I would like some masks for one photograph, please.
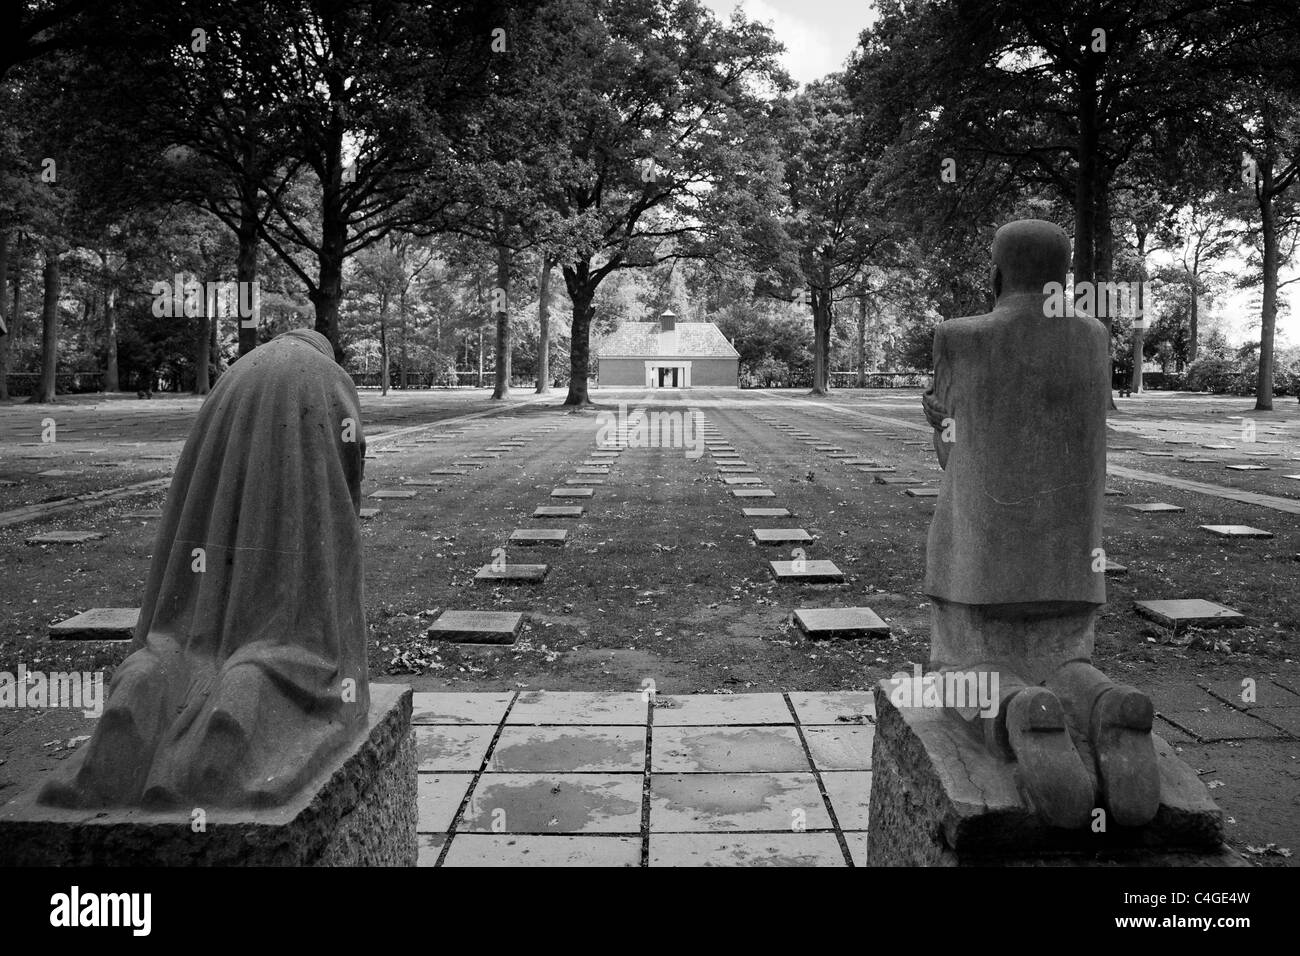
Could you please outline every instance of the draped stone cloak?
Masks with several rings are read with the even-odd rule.
[[[364,450],[357,393],[349,377],[336,365],[329,341],[314,331],[296,329],[244,355],[221,377],[197,416],[172,480],[156,541],[132,653],[114,675],[105,713],[71,787],[51,788],[49,802],[156,806],[261,807],[283,804],[307,784],[342,747],[365,731],[369,704],[358,514]]]
[[[1104,573],[1096,570],[1101,542],[1106,463],[1105,435],[1109,390],[1107,332],[1095,317],[1045,317],[1040,297],[1021,295],[989,314],[946,321],[935,332],[933,401],[952,419],[953,438],[928,539],[925,592],[933,597],[972,605],[1051,601],[1105,602]]]

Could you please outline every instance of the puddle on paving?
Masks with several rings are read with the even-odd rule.
[[[640,774],[628,774],[626,780],[557,778],[550,776],[527,780],[493,781],[489,775],[482,777],[459,829],[480,832],[533,833],[639,832],[641,815],[640,796],[642,781]]]

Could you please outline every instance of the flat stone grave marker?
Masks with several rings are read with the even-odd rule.
[[[492,446],[484,449],[484,451],[490,453],[507,454],[514,450],[513,448],[501,446]]]
[[[465,467],[460,468],[440,468],[430,470],[429,474],[441,476],[463,476],[470,473]]]
[[[446,610],[434,621],[427,632],[430,637],[461,643],[513,644],[523,623],[523,614],[518,612]]]
[[[1189,439],[1166,439],[1164,443],[1174,445],[1187,445],[1196,444],[1195,440]]]
[[[619,451],[605,450],[596,450],[591,453],[590,457],[595,458],[603,458],[610,459],[617,458],[619,454]]]
[[[812,542],[815,538],[802,528],[788,529],[758,528],[753,530],[753,536],[755,541],[760,544],[775,545]]]
[[[526,528],[513,530],[509,538],[510,543],[526,546],[542,545],[563,546],[569,532],[565,529],[555,529]]]
[[[1217,536],[1232,538],[1243,538],[1266,539],[1274,537],[1271,532],[1245,525],[1202,525],[1201,528]]]
[[[604,479],[587,476],[577,478],[570,478],[565,480],[565,485],[586,487],[593,486],[600,486],[605,484]]]
[[[415,498],[417,494],[415,491],[396,490],[386,489],[373,492],[367,497],[375,499],[408,499]]]
[[[868,466],[859,467],[858,470],[863,473],[872,474],[882,474],[895,472],[896,468],[889,466],[872,465]]]
[[[1127,573],[1127,567],[1123,565],[1105,558],[1104,573],[1118,575]]]
[[[26,539],[26,544],[42,544],[53,543],[74,544],[85,543],[103,538],[105,534],[88,531],[64,530],[54,530],[35,535]]]
[[[843,574],[834,563],[828,560],[806,560],[797,563],[793,561],[769,561],[774,577],[779,581],[795,581],[807,583],[833,583],[842,582],[844,578]]]
[[[811,640],[852,639],[868,637],[884,637],[889,635],[891,627],[871,609],[864,607],[795,609],[794,620],[800,631]]]
[[[440,486],[443,482],[435,478],[412,478],[403,480],[401,484],[412,486],[419,487]]]
[[[841,452],[845,449],[839,446],[823,445],[815,446],[815,450],[822,452]]]
[[[581,517],[585,512],[584,506],[538,506],[531,515],[535,518],[554,517],[574,518]]]
[[[473,459],[496,459],[501,456],[497,453],[488,452],[474,452],[466,454],[466,458]]]
[[[1229,465],[1225,466],[1227,470],[1240,471],[1257,471],[1270,470],[1268,466],[1248,464],[1238,464],[1236,465]]]
[[[725,474],[720,477],[723,483],[729,485],[759,485],[764,484],[763,479],[753,475],[739,475]]]
[[[53,478],[79,476],[82,472],[77,470],[51,469],[37,473],[38,477]]]
[[[376,508],[361,508],[359,511],[359,517],[364,520],[368,520],[373,518],[380,514],[380,509]]]
[[[591,460],[586,460],[581,463],[583,467],[598,467],[604,469],[604,473],[608,473],[608,469],[612,461],[604,459],[589,459]]]
[[[1201,444],[1201,447],[1205,449],[1218,450],[1232,450],[1236,446],[1229,444]]]
[[[923,498],[933,498],[939,496],[939,489],[926,487],[921,487],[917,488],[909,488],[905,490],[905,494],[912,497]]]
[[[854,460],[854,453],[840,452],[830,453],[827,457],[838,460]]]
[[[870,468],[881,467],[879,460],[853,457],[850,457],[843,460],[843,464],[851,466],[858,466]],[[840,456],[832,456],[837,458]]]
[[[475,581],[500,581],[530,583],[539,583],[543,581],[549,569],[549,565],[543,564],[508,564],[496,567],[491,564],[482,566],[475,576]]]
[[[1186,463],[1216,463],[1217,459],[1205,457],[1187,456],[1180,456],[1179,461]]]
[[[594,489],[590,487],[561,487],[552,489],[550,496],[556,498],[590,498],[594,496]]]
[[[712,457],[719,460],[739,460],[739,454],[734,452],[726,453],[718,453],[714,452]]]
[[[883,475],[877,474],[874,480],[875,483],[887,485],[924,485],[923,479],[900,476]]]
[[[481,461],[469,460],[458,460],[451,463],[454,466],[462,468],[476,468],[483,467],[484,463]]]
[[[1140,454],[1146,457],[1151,457],[1170,458],[1174,457],[1174,452],[1158,451],[1142,451]]]
[[[375,454],[395,454],[400,453],[402,449],[394,447],[384,447],[380,448],[374,448],[372,449]],[[150,458],[150,456],[146,456],[146,460]]]
[[[745,474],[752,473],[756,470],[752,466],[739,462],[717,465],[717,471],[721,474]]]
[[[779,518],[792,517],[792,513],[787,508],[767,508],[758,507],[754,508],[743,508],[742,511],[746,517],[757,518]]]
[[[749,488],[741,487],[729,489],[732,496],[738,498],[748,498],[775,497],[775,492],[769,489],[761,488]]]
[[[1108,446],[1107,451],[1117,451],[1124,452],[1136,450],[1135,446],[1119,445]]]
[[[903,444],[905,446],[927,446],[932,443],[929,441],[904,441]]]
[[[1176,599],[1172,600],[1151,600],[1135,602],[1135,607],[1139,614],[1162,625],[1176,629],[1185,626],[1209,627],[1242,625],[1246,616],[1230,608],[1210,601],[1199,599]]]
[[[1158,513],[1181,512],[1186,511],[1183,507],[1161,502],[1153,503],[1129,504],[1122,506],[1131,510],[1144,513]]]
[[[61,640],[107,640],[120,641],[133,639],[140,612],[140,608],[92,608],[49,627],[49,638]]]
[[[581,475],[609,475],[609,470],[608,466],[600,465],[584,465],[576,468],[575,473]]]
[[[1281,477],[1292,480],[1300,480],[1300,474],[1296,474],[1294,475],[1286,475]]]

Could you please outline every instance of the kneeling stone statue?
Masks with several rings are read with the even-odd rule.
[[[1048,317],[1048,283],[1065,283],[1071,243],[1059,226],[1035,219],[1003,225],[993,240],[995,306],[990,313],[942,322],[934,337],[934,381],[922,400],[944,476],[929,534],[925,591],[931,599],[931,668],[936,671],[984,672],[997,680],[999,705],[993,717],[949,710],[955,719],[975,721],[990,752],[1017,763],[1017,779],[1037,814],[1056,828],[1084,828],[1095,807],[1104,807],[1115,822],[1132,828],[1150,823],[1160,806],[1160,780],[1151,732],[1154,713],[1150,700],[1135,688],[1113,682],[1092,664],[1095,618],[1105,599],[1105,559],[1101,538],[1106,469],[1106,421],[1109,393],[1109,335],[1100,320],[1086,316]]]

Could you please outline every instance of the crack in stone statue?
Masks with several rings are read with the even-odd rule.
[[[114,674],[106,708],[81,762],[69,776],[48,782],[39,802],[53,806],[232,809],[277,807],[289,801],[347,746],[366,734],[369,700],[358,517],[364,450],[357,393],[348,376],[336,365],[328,339],[311,330],[289,331],[240,359],[224,374],[204,404],[181,455],[161,521],[132,652]]]
[[[1048,317],[1044,308],[1048,283],[1064,283],[1071,249],[1064,231],[1048,221],[1024,220],[1003,225],[993,240],[995,307],[991,313],[945,321],[934,333],[934,383],[922,400],[944,476],[928,540],[925,590],[931,599],[931,666],[935,671],[988,672],[998,678],[999,708],[992,718],[950,708],[952,717],[974,723],[992,754],[1016,761],[1020,790],[1044,821],[1061,828],[1084,828],[1097,806],[1123,827],[1149,824],[1160,806],[1159,777],[1151,732],[1154,713],[1150,700],[1135,688],[1117,684],[1092,665],[1095,619],[1106,598],[1101,536],[1106,468],[1106,418],[1109,394],[1109,340],[1104,324],[1088,316]]]

